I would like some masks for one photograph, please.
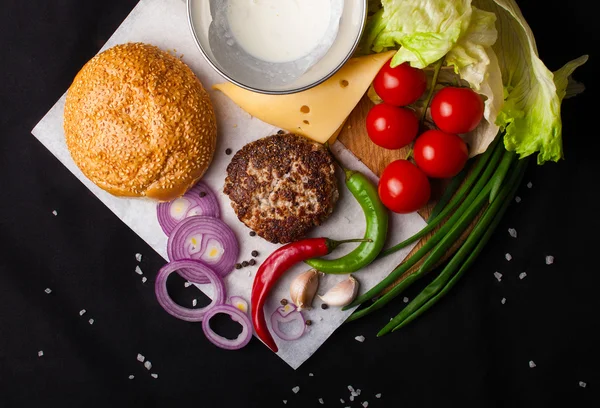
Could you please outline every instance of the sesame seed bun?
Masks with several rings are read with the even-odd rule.
[[[144,196],[166,202],[182,195],[202,177],[212,160],[216,146],[216,119],[208,93],[188,66],[176,57],[151,45],[140,43],[128,43],[113,47],[92,58],[79,72],[67,92],[64,114],[64,128],[67,146],[74,161],[87,178],[103,189],[117,196],[139,197]]]

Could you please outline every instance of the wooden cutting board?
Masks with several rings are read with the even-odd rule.
[[[355,156],[374,172],[377,176],[381,176],[384,169],[390,162],[399,159],[405,159],[409,153],[411,148],[407,147],[397,150],[389,150],[378,146],[373,143],[367,135],[365,121],[368,111],[373,105],[369,98],[365,95],[348,118],[341,131],[337,139],[353,152]],[[442,180],[430,179],[432,192],[430,202],[418,212],[426,221],[450,180]],[[454,246],[447,252],[445,257],[440,263],[442,262],[454,253],[470,232],[472,228],[468,228]],[[410,253],[409,256],[421,248],[430,237],[444,223],[420,240]],[[406,272],[396,283],[396,284],[420,267],[422,262],[418,262],[415,266]],[[393,245],[397,243],[389,243]]]

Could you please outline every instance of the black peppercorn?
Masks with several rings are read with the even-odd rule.
[[[329,307],[328,304],[324,303],[321,305],[322,310],[323,309],[327,309]]]
[[[253,257],[257,257],[258,255],[258,251],[254,250],[251,252],[251,256]]]
[[[235,268],[237,269],[241,269],[242,267],[243,266],[239,263],[236,263]]]
[[[206,196],[207,193],[203,191],[199,192],[199,197],[201,197],[201,198]]]
[[[287,299],[283,299],[280,301],[281,305],[285,305],[283,306],[287,305],[288,302]]]
[[[308,326],[312,325],[312,320],[308,319],[310,320],[306,320],[305,324]]]
[[[230,148],[227,148],[225,151],[226,154],[229,155],[233,152],[232,151]]]
[[[249,265],[253,266],[253,265],[257,264],[256,263],[255,259],[251,259],[249,262]]]
[[[276,133],[279,134],[283,134],[286,132],[284,130],[280,130]]]
[[[255,233],[257,232],[251,231],[249,233],[250,236],[254,236],[257,234]]]
[[[247,261],[243,261],[242,264],[243,268],[244,267],[248,266],[248,262]]]

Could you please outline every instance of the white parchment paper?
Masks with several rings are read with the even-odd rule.
[[[232,156],[224,154],[227,147],[235,152],[248,142],[275,133],[277,129],[247,114],[222,94],[211,89],[211,85],[225,81],[206,62],[197,48],[187,23],[185,2],[181,0],[141,0],[101,50],[122,43],[139,41],[156,45],[179,56],[192,68],[209,92],[215,108],[219,132],[217,151],[213,163],[203,179],[217,194],[222,213],[222,218],[235,232],[240,244],[240,261],[251,259],[250,252],[256,249],[259,253],[257,265],[234,271],[225,278],[228,296],[240,295],[249,301],[253,278],[260,262],[279,246],[249,235],[249,229],[238,220],[222,190],[227,166]],[[156,220],[156,202],[143,198],[122,198],[113,196],[97,187],[84,176],[72,160],[65,143],[63,129],[63,112],[65,96],[63,95],[31,132],[53,154],[118,217],[166,260],[166,237]],[[342,312],[339,308],[320,309],[320,300],[316,298],[313,309],[304,311],[306,318],[314,322],[303,337],[290,343],[276,338],[279,348],[278,355],[294,369],[307,360],[344,321],[353,311]],[[339,171],[340,199],[332,216],[321,226],[313,230],[310,236],[323,236],[338,239],[362,237],[365,229],[365,218],[359,205],[345,188],[342,175]],[[398,253],[378,261],[354,274],[361,284],[360,294],[372,287],[385,276],[406,256],[413,245]],[[387,245],[398,243],[421,229],[426,224],[417,213],[405,215],[391,215]],[[289,298],[289,284],[296,274],[309,268],[301,263],[290,270],[277,285],[266,308],[268,316],[278,306],[280,298]],[[349,168],[363,172],[377,182],[376,176],[348,150],[339,141],[332,148],[337,158]],[[319,293],[323,293],[345,276],[326,276],[321,279]],[[337,257],[352,250],[354,243],[341,247],[331,255]],[[210,289],[200,285],[201,289],[211,297]]]

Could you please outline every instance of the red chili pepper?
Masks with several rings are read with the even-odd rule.
[[[313,258],[324,256],[330,253],[341,244],[352,242],[364,242],[364,239],[357,239],[340,241],[336,241],[326,238],[311,238],[287,244],[281,247],[275,251],[263,262],[258,270],[253,283],[251,298],[252,316],[253,324],[257,335],[272,351],[277,352],[278,348],[268,329],[263,308],[269,293],[276,282],[287,270],[297,263]]]

